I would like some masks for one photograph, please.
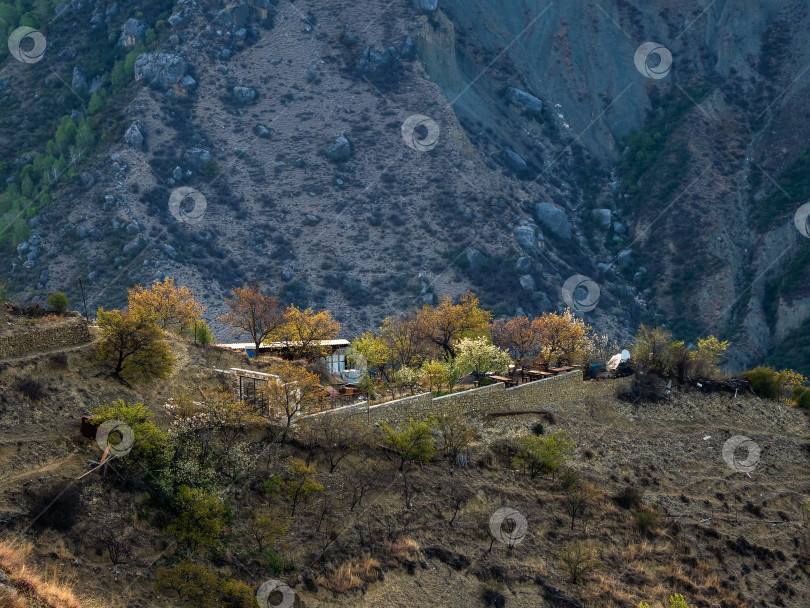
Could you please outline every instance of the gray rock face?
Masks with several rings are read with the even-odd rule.
[[[618,222],[618,221],[614,223],[613,228],[615,233],[618,234],[625,234],[627,230],[626,225],[622,222]]]
[[[536,288],[536,284],[534,279],[530,274],[526,274],[519,277],[519,282],[522,288],[527,291],[534,291]]]
[[[256,126],[255,131],[256,135],[263,138],[266,138],[270,136],[270,133],[267,127],[263,125],[260,124]]]
[[[139,235],[125,245],[122,249],[123,253],[128,253],[138,248],[143,246],[145,244],[145,240],[143,236]]]
[[[145,141],[146,129],[145,125],[140,120],[134,120],[125,133],[124,138],[124,142],[128,145],[135,148],[141,149]]]
[[[181,79],[180,83],[183,88],[189,92],[196,90],[197,84],[196,80],[192,77],[190,75],[186,75]]]
[[[256,96],[256,91],[250,87],[238,86],[234,86],[232,92],[232,94],[235,101],[240,104],[245,104],[250,102],[254,100]]]
[[[358,72],[365,73],[378,72],[392,68],[397,59],[391,48],[381,52],[376,50],[371,47],[366,47],[361,57],[356,62],[355,67]]]
[[[135,62],[134,71],[136,81],[144,80],[154,88],[165,91],[180,81],[187,71],[187,64],[181,57],[168,53],[147,53],[139,56]]]
[[[473,247],[468,247],[466,251],[466,257],[468,262],[471,269],[479,269],[485,264],[486,260],[486,256],[482,252],[478,250]]]
[[[118,41],[118,45],[127,48],[132,48],[145,39],[146,25],[142,22],[134,18],[130,18],[121,26],[121,33]]]
[[[518,243],[524,250],[530,251],[534,251],[538,250],[536,231],[534,226],[525,224],[523,224],[514,228],[513,232]]]
[[[350,158],[351,154],[351,145],[347,138],[342,133],[326,148],[326,156],[331,160],[337,162],[344,162]]]
[[[610,226],[611,222],[611,209],[601,208],[592,210],[592,216],[601,228],[606,229]]]
[[[534,212],[537,221],[544,225],[554,234],[562,238],[571,238],[571,225],[564,211],[558,207],[546,202],[536,204]]]
[[[523,256],[517,259],[515,268],[517,272],[524,274],[528,273],[532,266],[532,259],[527,256]]]
[[[84,91],[87,87],[87,81],[85,72],[81,66],[75,66],[73,72],[71,86],[75,91]]]
[[[432,12],[436,11],[438,6],[438,0],[412,0],[413,5],[417,10],[421,10],[425,11]]]
[[[521,89],[509,87],[506,92],[507,100],[513,104],[527,111],[535,113],[540,113],[542,109],[542,100]]]
[[[510,169],[518,173],[526,171],[528,167],[526,162],[520,155],[513,151],[509,149],[504,152],[506,162]]]
[[[202,172],[207,164],[211,161],[211,155],[209,151],[201,148],[192,148],[184,153],[184,158],[197,172]]]

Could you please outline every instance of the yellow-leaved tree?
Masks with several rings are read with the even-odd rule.
[[[128,289],[128,302],[130,310],[141,309],[145,315],[152,317],[162,330],[177,330],[177,333],[182,333],[188,328],[199,322],[205,307],[194,300],[193,291],[184,286],[175,286],[174,279],[168,277],[162,282],[157,282],[147,288],[137,285],[133,288]]]
[[[126,382],[148,381],[167,378],[173,370],[174,359],[164,331],[157,323],[154,318],[141,308],[125,311],[117,310],[105,311],[102,306],[97,313],[97,323],[101,333],[101,338],[97,347],[97,356],[102,359],[110,359],[115,363],[114,373],[118,378]]]
[[[324,349],[319,343],[325,340],[335,339],[340,330],[340,323],[334,319],[328,309],[316,312],[309,308],[302,310],[291,304],[286,310],[284,314],[285,321],[279,330],[279,338],[287,347],[293,356],[301,358],[313,359],[324,354]]]
[[[437,306],[425,305],[417,315],[419,326],[425,331],[425,338],[443,350],[447,359],[452,359],[456,358],[456,343],[464,337],[473,337],[486,331],[491,320],[492,316],[490,312],[480,308],[478,299],[471,291],[461,296],[455,304],[450,297],[443,297]]]

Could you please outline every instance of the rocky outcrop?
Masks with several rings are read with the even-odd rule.
[[[508,101],[524,110],[535,113],[540,113],[542,110],[542,100],[521,89],[509,87],[506,92],[506,97]]]
[[[560,208],[546,202],[542,202],[535,205],[534,214],[536,219],[553,233],[559,237],[567,239],[571,238],[571,225],[564,211]]]
[[[522,173],[528,170],[528,166],[525,160],[518,154],[510,149],[504,151],[504,158],[507,165],[511,170],[517,173]]]
[[[365,48],[361,57],[356,60],[355,65],[356,71],[363,74],[381,73],[391,69],[398,65],[400,61],[408,61],[413,59],[416,54],[416,46],[412,37],[408,36],[405,40],[387,48],[385,51],[378,51],[369,46]]]
[[[207,150],[195,147],[186,151],[184,155],[184,160],[190,164],[197,172],[202,172],[205,168],[212,158],[210,152]]]
[[[256,91],[252,88],[244,86],[235,86],[232,90],[232,95],[234,100],[238,103],[243,105],[248,103],[252,101],[256,98]]]
[[[140,149],[144,146],[146,133],[146,127],[140,120],[134,120],[130,125],[130,126],[125,133],[124,138],[124,142],[129,146]]]
[[[145,40],[146,26],[144,23],[134,18],[130,18],[121,26],[121,33],[117,44],[125,48],[130,48],[134,47],[139,43]]]
[[[327,158],[335,162],[345,162],[351,157],[351,145],[348,139],[343,134],[339,134],[332,143],[330,143],[325,152]]]
[[[186,74],[188,67],[185,61],[179,56],[169,53],[146,53],[139,56],[135,62],[134,71],[136,81],[144,81],[150,86],[159,90],[166,90],[179,83]]]
[[[83,68],[80,66],[75,66],[73,70],[71,85],[72,89],[77,92],[81,92],[87,89],[87,82],[86,75]]]

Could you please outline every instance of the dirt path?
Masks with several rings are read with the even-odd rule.
[[[37,467],[25,470],[9,476],[0,477],[0,490],[6,489],[9,485],[31,476],[40,475],[51,471],[81,456],[77,451],[66,457],[49,460]]]

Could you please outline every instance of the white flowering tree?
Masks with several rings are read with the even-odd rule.
[[[512,362],[510,355],[504,350],[494,345],[487,338],[482,337],[473,339],[467,338],[461,340],[457,345],[457,351],[456,364],[461,374],[473,373],[478,379],[488,372],[501,372],[507,369]]]

